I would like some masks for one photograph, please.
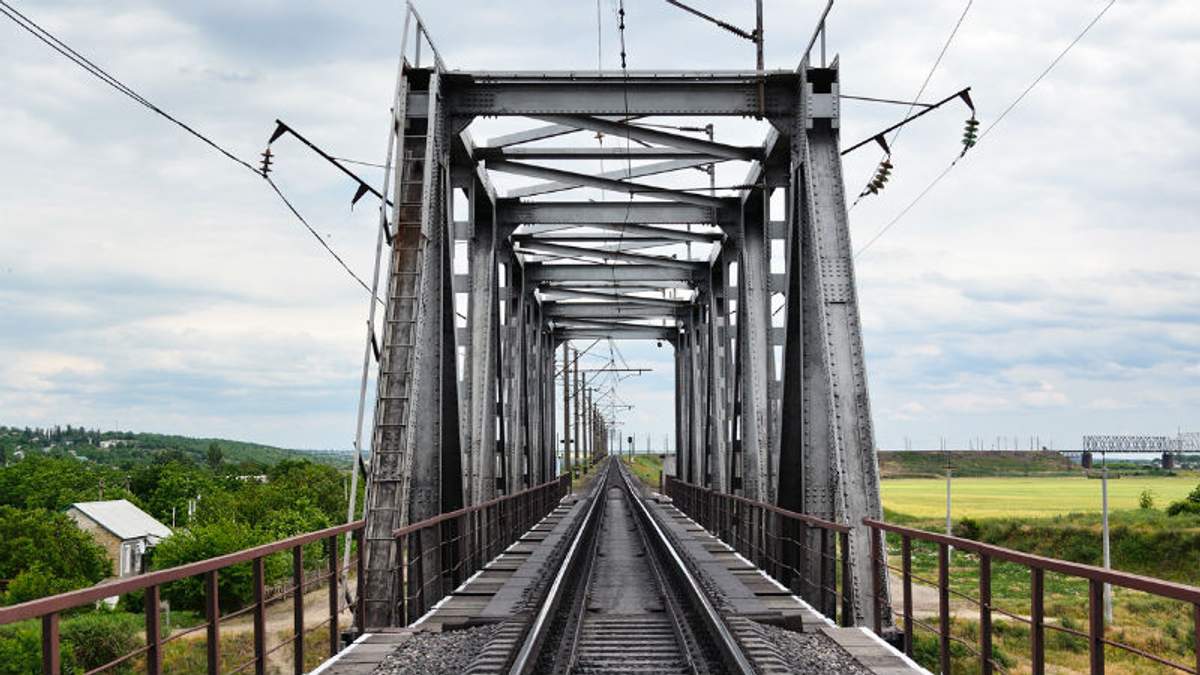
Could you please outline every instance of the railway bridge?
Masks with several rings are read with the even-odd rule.
[[[415,22],[396,81],[380,215],[380,277],[386,306],[372,318],[366,364],[377,354],[378,374],[367,491],[364,602],[367,628],[401,624],[402,585],[436,583],[440,561],[425,565],[426,579],[405,580],[394,531],[414,523],[548,483],[558,474],[556,371],[566,370],[556,356],[566,342],[599,338],[655,340],[674,348],[677,480],[850,526],[848,591],[855,624],[875,621],[870,538],[862,521],[882,514],[841,162],[838,64],[812,55],[823,25],[795,70],[732,72],[497,72],[448,69],[414,13]],[[656,187],[646,177],[725,164],[744,164],[746,177],[736,186]],[[709,129],[717,118],[760,120],[764,134],[756,144],[731,144],[666,127]],[[831,577],[834,541],[811,532],[803,561],[789,561],[788,568]],[[472,123],[481,118],[521,118],[525,128],[481,143],[472,138]],[[497,172],[540,180],[501,196],[492,183]],[[778,545],[772,518],[756,531],[762,546]],[[578,188],[598,188],[606,198],[580,200]],[[611,145],[589,145],[580,132],[603,135]],[[615,169],[594,171],[599,159]]]

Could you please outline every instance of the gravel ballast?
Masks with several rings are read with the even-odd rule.
[[[475,657],[496,631],[496,624],[465,629],[448,631],[440,633],[417,631],[391,654],[372,672],[376,675],[456,675],[466,671]]]
[[[775,626],[761,624],[761,636],[773,644],[787,663],[792,672],[819,675],[829,674],[854,675],[870,675],[871,671],[865,668],[841,647],[826,635],[819,633],[798,633]]]

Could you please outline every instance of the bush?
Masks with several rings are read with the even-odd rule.
[[[977,540],[980,538],[980,527],[978,522],[972,518],[964,517],[952,526],[952,533],[954,536],[966,539]]]
[[[178,532],[160,543],[154,550],[152,563],[153,569],[164,569],[239,551],[265,542],[262,536],[246,524],[235,521],[194,526]],[[246,563],[222,569],[218,575],[220,606],[225,610],[238,609],[253,599],[253,581],[251,565]],[[191,577],[162,586],[162,596],[176,609],[204,612],[203,577]],[[267,583],[280,578],[287,572],[287,561],[276,555],[266,558]]]
[[[1140,494],[1138,500],[1139,508],[1145,510],[1150,510],[1154,508],[1155,501],[1153,491],[1146,487]]]
[[[1183,514],[1187,514],[1200,515],[1200,485],[1198,485],[1185,499],[1171,503],[1166,510],[1169,516],[1177,516]]]
[[[12,604],[90,585],[103,579],[111,570],[110,563],[104,550],[93,541],[90,535],[79,529],[73,520],[64,514],[38,509],[23,510],[0,505],[0,579],[10,579],[6,593],[0,597],[4,604]]]
[[[88,613],[62,621],[61,636],[64,643],[69,643],[77,664],[85,670],[97,668],[133,651],[143,645],[143,639],[139,634],[144,628],[144,618],[140,615],[107,611]],[[132,665],[127,662],[104,672],[111,673],[133,673]]]
[[[35,621],[28,621],[0,627],[0,675],[22,675],[35,674],[41,672],[41,645],[40,640],[41,632],[40,625]]]

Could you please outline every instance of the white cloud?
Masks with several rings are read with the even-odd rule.
[[[903,438],[967,437],[1022,433],[1069,439],[1107,423],[1150,431],[1174,428],[1200,412],[1200,278],[1193,265],[1200,242],[1200,194],[1187,188],[1200,180],[1200,94],[1178,83],[1200,79],[1200,15],[1184,0],[1114,7],[1073,52],[940,184],[856,263],[878,443],[895,448]],[[0,117],[0,172],[0,364],[0,423],[137,424],[308,446],[346,445],[352,430],[365,298],[254,177],[94,80],[9,24],[0,41],[0,83],[7,93]],[[321,4],[121,0],[104,6],[68,0],[29,8],[30,14],[135,87],[245,157],[256,157],[278,116],[340,155],[376,161],[381,159],[401,9],[396,3],[368,3],[351,15]],[[974,5],[928,90],[930,99],[969,84],[986,127],[1092,16],[1095,6],[1024,1]],[[460,68],[595,68],[595,7],[542,0],[499,5],[474,1],[419,4],[446,62]],[[844,92],[899,98],[913,95],[962,7],[960,2],[935,2],[915,10],[900,3],[843,3],[835,6],[829,48],[839,54]],[[627,6],[631,68],[744,68],[752,65],[743,43],[663,3]],[[279,142],[276,179],[355,270],[366,273],[371,260],[373,209],[347,210],[352,187],[293,143]],[[908,127],[895,147],[893,180],[880,196],[863,200],[851,213],[853,241],[860,246],[912,200],[957,152],[964,109],[951,106]],[[632,363],[653,363],[655,373],[621,383],[622,396],[637,407],[624,417],[631,432],[673,435],[671,351],[621,343]],[[767,66],[793,68],[819,7],[768,0]],[[843,141],[858,140],[895,121],[904,109],[847,101],[843,107]],[[844,173],[852,197],[879,159],[874,149],[848,155]],[[720,140],[752,143],[751,121],[721,120]],[[617,65],[615,23],[604,13],[605,67]],[[751,23],[749,4],[719,8],[734,23]],[[1120,133],[1137,120],[1137,138]]]

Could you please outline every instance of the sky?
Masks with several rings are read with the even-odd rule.
[[[1189,1],[1121,0],[988,136],[855,261],[876,439],[884,449],[970,443],[1075,446],[1084,433],[1164,433],[1200,428],[1200,170],[1200,92],[1200,14]],[[97,81],[4,19],[0,32],[0,425],[67,424],[226,437],[304,448],[349,448],[353,438],[367,297],[258,178]],[[203,1],[13,2],[15,6],[151,100],[254,163],[279,117],[340,157],[381,162],[403,16],[400,2]],[[598,15],[603,67],[619,66],[614,1],[417,2],[447,67],[467,69],[595,69]],[[929,101],[970,85],[983,127],[989,126],[1105,5],[1098,1],[976,0],[923,96]],[[829,16],[829,50],[839,56],[843,93],[906,100],[914,96],[966,5],[963,1],[842,0]],[[372,204],[348,207],[354,186],[294,143],[278,142],[274,176],[286,194],[354,271],[369,276],[376,223]],[[626,1],[629,67],[637,69],[751,69],[752,46],[661,1]],[[948,106],[907,127],[893,148],[894,178],[882,194],[865,199],[851,211],[851,235],[858,250],[901,214],[959,152],[965,109]],[[628,363],[655,371],[621,383],[624,429],[659,446],[672,434],[673,370],[671,349],[631,342],[620,344]],[[794,69],[823,1],[765,1],[767,67]],[[902,117],[905,107],[844,101],[842,143],[867,137]],[[868,147],[846,157],[847,193],[853,198],[880,158]],[[753,3],[697,1],[692,4],[739,26],[753,25]],[[749,131],[735,120],[718,127],[718,139],[736,143]]]

